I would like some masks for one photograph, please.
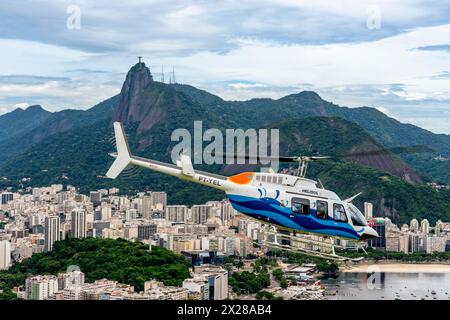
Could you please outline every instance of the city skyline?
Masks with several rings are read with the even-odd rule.
[[[80,193],[71,185],[54,184],[47,187],[35,187],[17,191],[1,191],[0,220],[4,225],[0,229],[0,269],[8,269],[13,263],[18,264],[37,253],[44,252],[50,253],[55,250],[54,243],[59,240],[72,239],[88,240],[93,239],[125,239],[131,243],[144,242],[146,254],[152,254],[156,247],[161,247],[185,258],[192,268],[190,276],[177,286],[166,285],[151,278],[146,279],[142,289],[135,288],[128,283],[105,278],[85,283],[84,270],[75,265],[68,266],[67,272],[50,275],[33,274],[27,277],[25,282],[14,288],[13,294],[24,300],[134,300],[173,299],[220,300],[239,297],[235,281],[230,279],[229,272],[239,273],[241,267],[257,275],[255,259],[269,259],[270,245],[265,249],[267,226],[235,211],[228,200],[210,201],[189,206],[184,204],[170,204],[170,195],[163,191],[147,191],[123,196],[118,188],[91,190],[87,195]],[[395,225],[390,219],[378,216],[371,203],[364,202],[364,213],[371,226],[376,229],[381,237],[367,242],[367,247],[375,251],[408,255],[421,254],[446,254],[450,246],[450,222],[438,220],[432,226],[427,219],[418,220],[414,218],[406,224]],[[272,267],[271,272],[281,282],[270,282],[267,293],[287,299],[325,299],[324,290],[317,281],[315,264],[308,263],[298,264],[284,262],[281,257],[274,262],[278,268]],[[310,243],[291,243],[291,247],[329,250],[326,246],[318,244],[319,236],[303,235]],[[338,247],[354,250],[354,241],[341,239]],[[56,250],[66,252],[60,244]],[[259,296],[249,295],[252,299]]]

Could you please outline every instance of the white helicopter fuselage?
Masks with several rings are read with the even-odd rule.
[[[361,240],[377,237],[378,235],[367,223],[358,210],[348,201],[342,200],[333,192],[323,188],[313,180],[285,174],[272,173],[244,172],[233,176],[227,177],[206,172],[194,170],[189,156],[182,154],[176,165],[161,162],[131,155],[120,123],[115,122],[114,127],[118,153],[110,155],[117,158],[105,176],[112,178],[116,178],[124,168],[130,165],[140,166],[151,170],[224,191],[235,210],[265,223],[273,224],[283,228],[297,231],[350,239]]]

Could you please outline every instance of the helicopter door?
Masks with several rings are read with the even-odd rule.
[[[307,215],[310,213],[310,200],[302,198],[292,198],[291,202],[292,204],[292,212],[296,215],[300,214]]]
[[[320,200],[318,200],[316,201],[317,209],[317,217],[320,219],[327,219],[328,217],[328,202]]]

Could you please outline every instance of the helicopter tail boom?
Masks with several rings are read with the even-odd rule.
[[[129,165],[133,165],[142,167],[161,173],[177,177],[181,179],[197,183],[225,191],[231,183],[227,181],[227,177],[222,176],[206,172],[194,170],[189,156],[180,153],[180,158],[177,162],[177,165],[162,162],[151,159],[144,158],[132,155],[129,148],[124,132],[123,128],[120,122],[114,122],[114,126],[117,148],[117,153],[110,154],[111,156],[116,158],[116,159],[106,174],[106,177],[114,179]]]

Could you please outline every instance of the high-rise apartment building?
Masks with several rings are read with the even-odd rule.
[[[43,300],[54,295],[58,290],[58,277],[51,275],[46,276],[34,276],[26,278],[25,287],[25,296],[26,300]]]
[[[138,226],[138,240],[147,240],[151,239],[153,235],[157,232],[157,225],[155,224],[144,224]]]
[[[84,209],[80,208],[75,208],[72,210],[71,217],[71,236],[74,238],[85,238],[86,236],[86,212]]]
[[[13,193],[9,192],[5,192],[1,194],[1,204],[7,204],[8,202],[13,200]]]
[[[164,210],[167,205],[167,193],[165,192],[151,192],[151,196],[150,194],[152,206],[155,209],[160,210]]]
[[[187,206],[183,205],[171,205],[166,207],[165,212],[165,216],[166,220],[174,222],[185,222],[187,218],[188,208]]]
[[[192,221],[193,222],[197,224],[205,224],[210,217],[211,211],[211,206],[209,205],[193,205],[191,209],[191,213]]]
[[[9,241],[5,240],[1,241],[0,242],[0,270],[4,270],[9,268],[11,261],[11,244]]]
[[[369,202],[364,202],[364,213],[365,217],[367,220],[372,219],[373,215],[373,204]]]
[[[47,251],[51,251],[53,248],[54,242],[60,240],[60,218],[57,216],[48,216],[45,218],[44,227],[44,250]]]

